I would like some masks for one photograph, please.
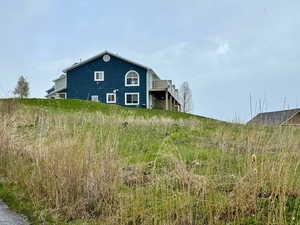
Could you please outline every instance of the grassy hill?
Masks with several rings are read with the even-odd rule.
[[[28,215],[34,224],[78,224],[139,225],[144,224],[179,225],[214,224],[300,224],[299,148],[300,144],[299,129],[288,127],[276,128],[254,127],[232,124],[183,113],[157,110],[135,109],[78,100],[58,100],[27,99],[23,100],[0,100],[0,173],[5,178],[0,186],[0,196],[12,207]]]

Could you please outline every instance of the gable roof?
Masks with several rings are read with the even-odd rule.
[[[53,86],[49,89],[45,91],[48,93],[48,94],[54,91],[55,90],[55,86]]]
[[[61,75],[57,78],[52,81],[54,82],[58,80],[60,80],[66,78],[66,76],[67,75],[63,74]]]
[[[110,52],[109,51],[105,51],[103,52],[85,60],[81,61],[80,63],[76,63],[69,67],[63,70],[64,73],[85,64],[103,56],[103,55],[107,54],[114,57],[118,58],[129,63],[151,71],[159,78],[157,74],[154,71],[154,70],[148,67],[138,63],[125,58],[118,55]]]
[[[47,97],[53,94],[58,93],[67,89],[64,87],[63,88],[57,89],[53,88],[53,89],[54,90],[50,89],[47,91],[47,95],[44,97]],[[48,92],[49,91],[51,92]]]
[[[248,122],[247,124],[255,124],[274,125],[281,125],[285,122],[290,119],[295,115],[300,112],[300,108],[295,109],[270,112],[260,113]]]

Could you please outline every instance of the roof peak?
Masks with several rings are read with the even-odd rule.
[[[280,125],[282,124],[288,120],[293,116],[299,113],[300,112],[300,108],[294,108],[296,109],[292,109],[286,110],[276,111],[261,113],[258,114],[247,123],[248,124],[254,124],[259,123],[263,124],[276,125]]]
[[[67,68],[63,70],[64,73],[85,64],[94,60],[101,57],[102,56],[106,54],[108,54],[114,57],[118,58],[127,62],[143,68],[147,70],[150,70],[154,72],[155,74],[154,70],[149,67],[143,65],[139,63],[133,61],[126,58],[122,57],[119,55],[115,53],[113,53],[107,50],[104,51],[94,56],[82,61]]]

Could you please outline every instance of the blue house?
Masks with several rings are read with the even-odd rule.
[[[110,104],[117,104],[122,106],[146,108],[150,109],[154,108],[159,109],[174,110],[181,111],[181,106],[178,91],[171,80],[161,80],[157,74],[150,68],[107,51],[105,51],[93,57],[71,66],[63,70],[63,74],[53,81],[55,85],[47,91],[46,97],[52,99],[75,99],[88,100]]]

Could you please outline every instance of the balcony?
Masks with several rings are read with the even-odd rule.
[[[172,85],[172,81],[170,80],[153,80],[152,87],[150,90],[151,91],[168,91],[179,103],[179,94],[178,89],[176,89],[175,85]]]

